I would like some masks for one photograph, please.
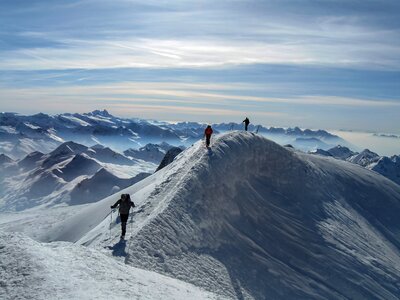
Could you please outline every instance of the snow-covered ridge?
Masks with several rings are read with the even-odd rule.
[[[45,244],[36,242],[21,234],[13,234],[0,232],[0,280],[1,284],[0,293],[0,299],[8,300],[17,299],[34,299],[38,300],[57,299],[112,299],[150,299],[223,299],[222,297],[202,290],[190,284],[155,273],[128,266],[98,251],[69,243],[57,243]]]
[[[231,298],[276,299],[329,299],[348,298],[357,299],[374,298],[395,299],[399,295],[400,265],[400,223],[397,218],[400,213],[400,186],[374,172],[348,162],[298,152],[280,146],[260,136],[249,133],[234,132],[216,137],[210,150],[205,149],[200,141],[179,155],[173,163],[137,184],[122,191],[130,194],[138,206],[133,215],[131,238],[126,249],[126,262],[131,265],[169,275]],[[115,195],[88,207],[48,235],[47,239],[65,239],[101,248],[114,243],[119,233],[119,226],[113,226],[110,239],[108,214],[110,205],[119,197]]]

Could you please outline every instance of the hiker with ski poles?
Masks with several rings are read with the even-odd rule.
[[[134,202],[131,199],[129,194],[122,194],[120,199],[113,205],[112,204],[111,209],[115,209],[118,205],[119,207],[119,211],[121,223],[121,239],[124,239],[126,232],[126,226],[129,216],[130,208],[135,206]]]
[[[249,130],[248,129],[248,126],[250,122],[247,116],[246,118],[241,122],[245,124],[245,131]]]

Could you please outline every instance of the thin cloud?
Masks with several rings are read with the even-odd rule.
[[[140,38],[122,41],[65,39],[55,40],[54,43],[62,44],[66,47],[24,49],[3,53],[4,59],[0,63],[0,69],[7,70],[44,70],[51,69],[56,70],[82,68],[98,69],[113,68],[205,68],[244,65],[259,64],[279,64],[341,66],[400,69],[400,61],[398,57],[400,46],[396,44],[380,44],[368,41],[350,44],[350,43],[325,40],[314,41],[300,40],[288,42],[236,41],[225,39],[211,39],[181,40]],[[376,57],[373,64],[370,61]],[[384,52],[384,60],[381,56]]]
[[[23,47],[13,47],[11,51],[1,51],[0,70],[58,70],[76,68],[203,68],[256,64],[280,64],[338,66],[357,68],[400,70],[400,29],[393,10],[399,7],[395,1],[386,1],[384,6],[370,3],[364,7],[362,3],[349,1],[343,3],[306,1],[300,4],[296,1],[251,1],[221,2],[202,1],[201,5],[195,1],[171,1],[167,3],[120,0],[114,2],[86,0],[63,3],[53,3],[37,1],[27,6],[35,11],[34,15],[18,5],[8,4],[4,22],[16,24],[13,28],[11,44],[25,43]],[[40,38],[49,41],[47,46],[29,46],[29,41]],[[73,17],[77,18],[77,22],[64,24],[63,20],[69,20]],[[29,28],[24,21],[28,18],[32,19]],[[55,20],[54,15],[60,15],[60,20]],[[355,7],[364,8],[358,12]]]
[[[272,104],[316,105],[323,106],[356,107],[400,107],[400,99],[396,100],[364,99],[351,97],[345,97],[321,95],[319,96],[309,95],[289,97],[270,97],[252,96],[251,93],[255,85],[249,85],[246,93],[246,85],[237,86],[235,90],[235,84],[196,84],[176,83],[138,82],[136,83],[125,83],[83,86],[50,87],[44,88],[34,88],[4,89],[3,92],[4,97],[17,98],[23,100],[33,99],[41,97],[57,98],[61,100],[80,99],[110,99],[110,103],[114,100],[124,100],[135,101],[139,99],[143,101],[154,99],[161,102],[163,101],[167,104],[168,102],[185,103],[188,105],[204,104],[211,105],[229,104],[234,106],[246,103],[257,106],[257,103]],[[240,87],[240,95],[234,93]],[[220,89],[218,93],[209,91]]]

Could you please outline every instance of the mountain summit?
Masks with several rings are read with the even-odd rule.
[[[395,299],[399,295],[400,265],[400,224],[397,219],[400,212],[400,186],[376,173],[351,163],[298,152],[281,146],[253,133],[233,132],[216,137],[210,151],[200,141],[187,149],[172,163],[158,172],[121,192],[130,193],[137,206],[133,214],[128,247],[124,249],[126,264],[168,275],[230,298],[243,299],[295,299],[348,298],[357,299],[374,298]],[[49,240],[68,240],[103,249],[118,239],[119,227],[113,226],[110,241],[108,211],[118,196],[114,195],[86,208],[42,239]]]

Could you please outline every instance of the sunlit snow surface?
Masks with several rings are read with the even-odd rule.
[[[119,241],[120,227],[116,212],[110,214],[110,206],[119,198],[119,193],[96,203],[86,205],[49,230],[44,230],[38,238],[43,241],[67,241],[87,246],[88,252],[107,263],[112,259],[114,264],[125,264],[169,276],[197,286],[203,290],[234,299],[397,299],[400,294],[400,186],[375,172],[349,162],[297,152],[290,148],[284,148],[260,136],[250,133],[233,132],[215,137],[209,150],[201,142],[196,143],[178,156],[172,164],[121,192],[130,194],[137,206],[131,215],[126,242]],[[81,253],[83,248],[58,242],[54,245],[68,245],[72,253]],[[84,263],[71,254],[72,261],[77,260],[76,267]],[[93,285],[100,284],[101,278],[95,277]],[[163,299],[177,299],[172,295],[164,295]],[[29,293],[31,287],[26,287],[22,292]]]
[[[15,299],[33,299],[37,300],[58,299],[177,299],[185,300],[190,299],[224,299],[190,284],[152,272],[128,266],[96,250],[85,247],[63,242],[45,244],[34,241],[20,234],[0,233],[0,299],[8,300]]]

